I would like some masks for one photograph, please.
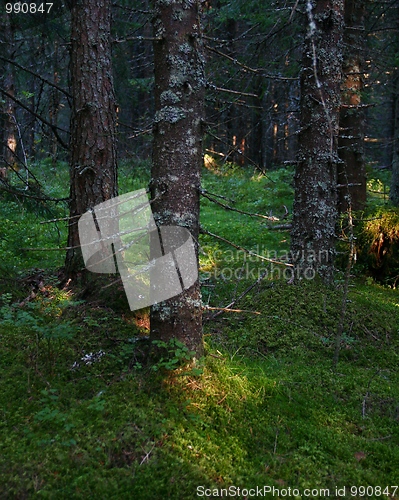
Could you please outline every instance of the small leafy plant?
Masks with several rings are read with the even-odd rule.
[[[153,344],[160,351],[160,357],[157,363],[152,366],[152,370],[157,371],[164,369],[170,371],[180,367],[191,360],[195,355],[194,351],[190,351],[182,342],[177,339],[171,339],[167,342],[159,340],[154,340]]]
[[[0,324],[30,329],[36,333],[40,339],[51,340],[71,339],[76,327],[69,322],[64,320],[61,322],[59,317],[62,311],[61,306],[55,307],[51,300],[43,301],[29,302],[22,307],[11,303],[12,298],[10,293],[1,296],[3,304],[0,308]]]
[[[61,319],[61,312],[60,303],[56,306],[49,300],[41,300],[34,302],[28,302],[23,307],[16,304],[12,304],[12,299],[11,294],[3,294],[1,297],[3,303],[0,309],[0,326],[14,327],[34,335],[35,340],[36,354],[40,353],[45,355],[51,371],[53,370],[56,356],[56,346],[65,341],[71,340],[78,327],[65,319]]]

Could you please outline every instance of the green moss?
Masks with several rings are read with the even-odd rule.
[[[0,469],[0,481],[14,497],[35,495],[80,498],[95,494],[102,498],[170,498],[184,500],[195,496],[199,485],[209,488],[272,486],[298,488],[331,488],[364,484],[371,486],[393,483],[397,470],[399,435],[396,427],[399,382],[397,369],[398,317],[396,295],[376,286],[359,285],[351,295],[352,303],[346,331],[338,373],[332,372],[330,339],[335,327],[340,292],[310,283],[299,286],[277,285],[253,293],[242,306],[256,308],[263,316],[238,315],[227,329],[214,322],[207,326],[207,353],[202,376],[184,375],[185,369],[180,369],[163,378],[146,367],[133,368],[128,357],[121,355],[121,343],[110,342],[91,327],[76,333],[73,339],[59,346],[59,362],[56,373],[49,378],[44,359],[32,357],[31,332],[22,326],[9,331],[0,326],[3,350],[0,384],[2,415]],[[81,358],[82,349],[106,352],[100,361],[71,370],[72,361]],[[128,340],[128,330],[119,329],[118,338]]]
[[[277,270],[286,268],[274,265],[274,271],[233,306],[242,312],[226,313],[207,321],[216,311],[204,311],[206,356],[202,362],[203,375],[195,375],[188,365],[164,375],[152,370],[145,339],[148,311],[130,313],[118,283],[99,291],[95,286],[86,290],[86,301],[76,301],[81,289],[59,292],[44,274],[45,289],[37,295],[34,307],[21,303],[32,292],[28,282],[1,280],[2,291],[14,292],[0,303],[0,482],[4,498],[123,498],[188,500],[197,496],[197,486],[213,488],[272,486],[279,488],[329,488],[334,495],[335,486],[395,484],[399,454],[398,408],[399,402],[399,302],[397,291],[360,279],[352,281],[337,371],[332,371],[333,346],[342,303],[342,290],[338,283],[329,288],[314,280],[292,285]],[[276,170],[267,177],[225,165],[216,172],[205,172],[202,187],[229,199],[217,199],[241,210],[282,217],[292,205],[292,170]],[[270,264],[202,234],[202,274],[209,273],[202,289],[204,303],[222,308],[255,283],[250,271],[271,270]],[[255,252],[277,259],[289,250],[289,232],[269,230],[269,222],[223,209],[202,199],[202,226]],[[144,187],[150,178],[148,164],[121,164],[121,193]],[[4,240],[14,242],[14,224],[3,224]],[[17,255],[14,243],[4,261],[9,268]],[[2,205],[9,208],[6,217],[22,207],[8,200]],[[32,232],[39,228],[40,217],[30,218]],[[289,215],[277,223],[290,222]],[[17,261],[19,271],[26,261]]]

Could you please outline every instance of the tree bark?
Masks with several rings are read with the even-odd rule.
[[[294,267],[295,279],[311,279],[317,274],[327,283],[332,281],[334,272],[336,205],[336,187],[338,155],[337,148],[342,62],[343,12],[344,0],[319,0],[313,5],[310,0],[307,3],[309,30],[305,41],[301,79],[301,127],[299,137],[299,149],[295,181],[295,193],[291,248]]]
[[[390,198],[392,202],[395,206],[399,206],[399,74],[397,74],[395,80],[394,84],[393,107],[393,138],[392,161],[392,172],[390,194]]]
[[[9,97],[5,96],[3,106],[3,131],[2,144],[5,173],[6,178],[8,169],[16,166],[17,131],[16,124],[16,109],[15,102]],[[4,50],[4,56],[11,59],[12,55],[14,42],[14,30],[9,17],[5,12],[1,14],[2,39]],[[4,62],[3,70],[4,88],[11,96],[15,96],[14,68],[11,64]]]
[[[60,108],[61,96],[59,91],[54,87],[50,89],[49,120],[52,126],[56,127],[58,124],[58,117]],[[56,40],[54,44],[53,63],[53,80],[55,85],[59,84],[59,64],[58,43]],[[58,155],[58,142],[56,137],[52,133],[51,138],[51,153],[52,165],[54,169],[57,163]]]
[[[71,133],[70,144],[71,151],[70,164],[70,217],[68,239],[68,247],[72,247],[66,254],[66,275],[71,277],[84,267],[81,251],[77,223],[79,216],[96,205],[117,195],[115,134],[116,126],[116,108],[113,85],[111,61],[110,32],[110,23],[111,17],[109,0],[77,0],[72,7],[71,34],[71,58],[70,67],[72,98]]]
[[[198,242],[199,228],[199,199],[200,177],[202,162],[202,130],[205,82],[203,49],[199,16],[200,2],[193,0],[156,0],[155,5],[154,30],[155,95],[155,111],[152,178],[150,183],[154,217],[158,226],[180,226],[189,230],[195,242]],[[174,298],[154,305],[151,310],[151,338],[166,340],[177,338],[198,356],[203,352],[202,335],[202,306],[199,280],[195,284]]]
[[[363,54],[365,41],[364,36],[364,0],[345,0],[344,56],[343,71],[344,76],[341,89],[342,105],[340,115],[339,154],[341,161],[338,166],[338,208],[341,213],[346,212],[350,206],[352,210],[361,210],[365,208],[367,191],[366,186],[366,178],[364,154],[364,117],[361,94],[363,89],[364,58]]]

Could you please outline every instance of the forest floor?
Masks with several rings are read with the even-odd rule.
[[[374,282],[364,261],[359,261],[352,270],[338,365],[332,367],[336,337],[342,314],[344,272],[338,271],[335,286],[325,287],[314,278],[298,284],[290,284],[288,225],[293,198],[292,169],[274,170],[266,176],[227,165],[222,168],[210,165],[203,178],[204,194],[232,208],[269,217],[247,216],[203,199],[201,217],[202,229],[235,243],[236,248],[208,234],[201,235],[201,275],[204,310],[205,357],[187,365],[185,348],[177,344],[165,345],[162,360],[144,356],[148,349],[148,311],[130,312],[121,285],[106,277],[78,286],[71,282],[59,289],[63,253],[48,249],[65,246],[65,222],[42,222],[67,216],[65,203],[50,204],[7,194],[1,201],[0,242],[0,499],[46,498],[65,499],[83,498],[157,500],[230,497],[301,498],[399,498],[399,296],[393,281],[383,284]],[[65,197],[68,172],[64,164],[54,170],[44,162],[37,174],[51,197]],[[123,193],[146,186],[149,170],[139,166],[132,172],[126,164],[119,175]],[[370,210],[389,210],[382,179],[371,179]],[[346,245],[342,243],[341,265],[344,270]],[[222,310],[233,302],[234,313]]]

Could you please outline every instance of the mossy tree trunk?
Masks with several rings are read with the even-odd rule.
[[[317,274],[326,282],[331,282],[334,270],[336,207],[337,198],[336,189],[338,154],[338,131],[342,61],[342,44],[344,20],[343,14],[344,0],[320,0],[314,3],[309,0],[307,6],[309,30],[305,40],[301,78],[301,127],[299,137],[299,149],[295,181],[295,194],[291,248],[294,266],[295,278],[311,279]]]
[[[365,32],[364,23],[364,0],[345,0],[344,56],[343,71],[344,76],[342,84],[342,104],[340,117],[339,155],[342,161],[338,166],[338,208],[341,213],[347,211],[349,207],[353,210],[361,210],[365,208],[366,200],[366,178],[364,152],[364,116],[362,104],[364,61]]]
[[[200,2],[192,0],[156,0],[155,4],[154,29],[155,99],[155,112],[152,178],[150,183],[154,217],[158,226],[180,226],[188,229],[197,243],[199,233],[199,199],[200,177],[202,162],[202,131],[205,83],[203,50],[200,21]],[[155,305],[151,308],[151,338],[166,340],[175,338],[181,341],[198,355],[202,354],[202,307],[199,280],[195,284],[175,297]]]
[[[72,104],[70,150],[70,217],[68,239],[68,248],[66,259],[66,275],[71,277],[84,267],[80,246],[77,220],[82,214],[96,205],[117,195],[115,134],[116,122],[116,108],[113,85],[111,62],[110,29],[111,14],[109,0],[77,0],[72,3],[70,65]]]

